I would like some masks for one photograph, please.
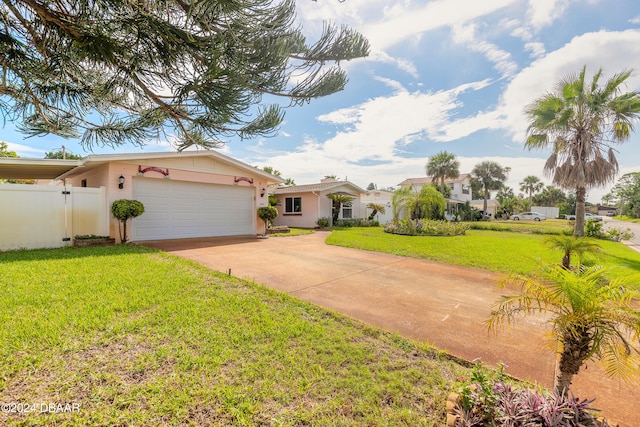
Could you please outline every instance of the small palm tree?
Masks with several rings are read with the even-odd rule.
[[[336,193],[331,193],[326,196],[332,201],[332,215],[333,225],[337,222],[342,205],[343,206],[350,206],[353,200],[353,197],[346,194]]]
[[[385,206],[373,203],[369,203],[368,205],[367,203],[367,208],[372,209],[372,213],[370,215],[368,219],[369,221],[373,221],[375,217],[375,216],[378,212],[384,215],[385,213]]]
[[[414,191],[409,187],[405,187],[395,191],[392,197],[392,202],[394,221],[401,217],[412,220],[419,219],[438,219],[443,216],[446,206],[446,201],[443,195],[432,185],[424,185],[419,192]]]
[[[604,276],[606,270],[598,266],[583,269],[569,270],[555,264],[547,270],[547,281],[543,282],[521,276],[511,276],[502,285],[516,288],[520,293],[509,296],[503,296],[496,303],[487,322],[489,330],[497,330],[505,324],[513,324],[518,314],[546,313],[551,315],[548,321],[553,337],[561,344],[558,351],[560,358],[555,390],[565,395],[570,388],[573,376],[577,374],[586,360],[595,359],[602,363],[608,375],[632,381],[640,371],[640,314],[637,303],[640,292],[628,286],[629,278],[620,278],[607,282]]]
[[[600,246],[592,240],[586,238],[573,236],[561,235],[554,235],[545,239],[545,244],[551,248],[563,251],[562,266],[566,269],[571,269],[571,258],[572,254],[582,257],[586,253],[594,253],[600,251]]]

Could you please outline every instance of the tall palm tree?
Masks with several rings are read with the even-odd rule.
[[[502,296],[494,306],[487,323],[490,330],[497,330],[505,324],[511,324],[518,314],[546,313],[550,315],[548,322],[553,336],[560,344],[558,351],[560,357],[555,389],[560,393],[567,393],[573,378],[586,360],[595,359],[602,363],[608,375],[631,381],[640,371],[640,316],[635,299],[640,298],[640,292],[628,286],[629,278],[619,278],[606,283],[604,276],[606,270],[598,266],[583,269],[569,270],[555,264],[547,270],[547,281],[543,283],[523,276],[514,276],[506,280],[502,285],[514,287],[521,292],[510,296]]]
[[[640,93],[636,92],[621,93],[623,84],[630,76],[633,70],[626,70],[615,75],[601,86],[599,82],[603,71],[599,68],[590,82],[586,81],[586,65],[577,76],[571,75],[560,80],[557,85],[555,92],[545,94],[526,107],[525,112],[530,122],[525,146],[529,149],[539,149],[552,148],[552,153],[544,167],[545,174],[552,177],[553,183],[565,189],[576,189],[576,219],[574,235],[584,237],[584,209],[587,189],[607,184],[614,179],[618,171],[618,164],[611,144],[626,142],[633,130],[633,121],[640,117]]]
[[[511,167],[501,167],[498,163],[491,161],[483,161],[474,167],[471,173],[474,180],[477,183],[481,186],[484,200],[483,207],[486,215],[487,210],[487,201],[489,198],[491,191],[500,190],[503,186]]]
[[[433,180],[440,183],[440,192],[445,195],[445,180],[449,178],[453,179],[458,177],[460,173],[459,170],[459,161],[456,160],[456,155],[443,151],[436,154],[429,159],[426,165],[426,172],[427,176],[431,176]]]
[[[532,207],[533,198],[533,194],[543,189],[544,187],[544,182],[543,184],[537,176],[530,175],[526,177],[520,183],[520,191],[527,192],[529,196],[529,206]]]

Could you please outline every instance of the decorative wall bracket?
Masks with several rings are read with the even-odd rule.
[[[253,178],[241,177],[234,177],[234,183],[237,183],[241,181],[245,181],[249,183],[249,184],[253,184],[254,181]]]
[[[147,172],[151,171],[153,172],[157,172],[161,174],[166,178],[170,177],[169,176],[169,169],[162,169],[158,167],[152,166],[144,168],[140,165],[138,167],[138,175],[143,175]]]

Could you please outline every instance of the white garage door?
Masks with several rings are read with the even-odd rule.
[[[218,236],[247,235],[254,233],[255,213],[253,207],[254,188],[155,179],[133,178],[133,198],[144,203],[145,213],[134,220],[132,240],[147,240]]]

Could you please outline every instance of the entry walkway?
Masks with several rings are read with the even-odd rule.
[[[196,261],[213,269],[256,282],[369,324],[427,343],[466,360],[478,359],[490,365],[506,364],[508,374],[539,383],[549,388],[553,385],[555,362],[553,351],[544,347],[544,318],[524,318],[513,327],[496,335],[489,335],[484,324],[492,305],[505,290],[495,288],[501,277],[490,272],[379,253],[326,245],[327,231],[295,237],[189,239],[146,242],[141,243]],[[578,397],[587,398],[597,397],[595,404],[607,418],[617,421],[623,427],[640,427],[640,411],[637,407],[638,388],[605,377],[598,367],[591,363],[575,378],[573,390]]]

